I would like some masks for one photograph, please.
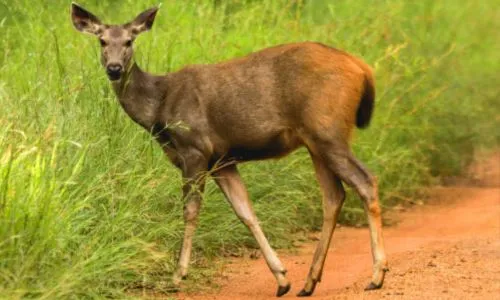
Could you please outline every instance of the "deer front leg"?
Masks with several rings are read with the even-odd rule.
[[[245,187],[240,177],[235,165],[230,165],[217,170],[214,175],[214,179],[227,198],[235,212],[240,219],[249,229],[254,236],[260,247],[268,266],[276,278],[278,284],[277,297],[281,296],[287,293],[290,289],[290,284],[285,275],[286,271],[278,257],[269,244],[259,224],[256,216],[253,210]]]
[[[179,285],[182,279],[186,277],[192,249],[192,241],[196,227],[204,189],[207,164],[202,155],[194,151],[191,155],[184,157],[181,167],[183,172],[183,197],[185,202],[184,209],[184,219],[185,225],[183,242],[178,263],[178,267],[173,277],[173,282],[175,285]]]

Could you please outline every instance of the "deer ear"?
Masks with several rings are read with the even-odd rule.
[[[101,31],[102,25],[101,21],[94,15],[78,5],[72,2],[71,16],[73,24],[77,30],[88,33],[93,34],[97,34]]]
[[[159,8],[157,7],[153,7],[143,12],[136,17],[129,25],[131,29],[134,34],[138,34],[142,32],[150,30],[154,22],[157,13]]]

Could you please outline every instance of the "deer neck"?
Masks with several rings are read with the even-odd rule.
[[[122,76],[120,80],[112,82],[113,88],[121,105],[127,114],[136,122],[148,130],[151,128],[155,121],[158,110],[164,98],[166,90],[163,87],[167,86],[161,82],[166,78],[162,76],[155,76],[141,70],[135,62],[134,62]]]

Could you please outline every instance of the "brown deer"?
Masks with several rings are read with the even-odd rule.
[[[342,182],[354,188],[363,201],[369,224],[373,262],[373,275],[367,290],[380,288],[383,283],[387,265],[382,236],[381,212],[378,201],[377,185],[375,179],[353,155],[349,145],[350,135],[355,125],[362,129],[369,124],[374,104],[374,81],[370,67],[360,60],[346,53],[319,43],[308,42],[282,45],[258,51],[247,56],[216,64],[190,66],[160,77],[142,71],[133,60],[132,43],[139,33],[151,30],[158,8],[151,8],[141,13],[132,21],[123,25],[106,25],[91,13],[73,3],[71,15],[74,26],[80,31],[96,35],[101,43],[101,62],[123,109],[132,119],[155,137],[170,160],[182,172],[183,182],[185,232],[177,270],[172,279],[176,285],[186,276],[206,175],[211,175],[240,219],[249,229],[258,243],[265,259],[278,284],[277,297],[289,292],[290,284],[286,276],[286,270],[264,235],[253,209],[244,184],[237,170],[237,163],[283,156],[302,146],[307,148],[311,156],[319,184],[323,193],[323,206],[324,216],[321,235],[304,288],[297,295],[308,296],[312,294],[321,277],[330,242],[345,195]]]

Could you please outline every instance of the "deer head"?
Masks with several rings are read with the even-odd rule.
[[[108,78],[112,81],[120,80],[124,72],[128,70],[131,65],[133,54],[133,43],[135,39],[140,33],[150,30],[154,22],[158,7],[151,8],[141,13],[132,21],[122,25],[110,25],[104,24],[94,15],[75,3],[72,3],[72,11],[71,13],[72,21],[76,29],[82,32],[94,35],[98,37],[101,47],[101,62],[106,71]]]

